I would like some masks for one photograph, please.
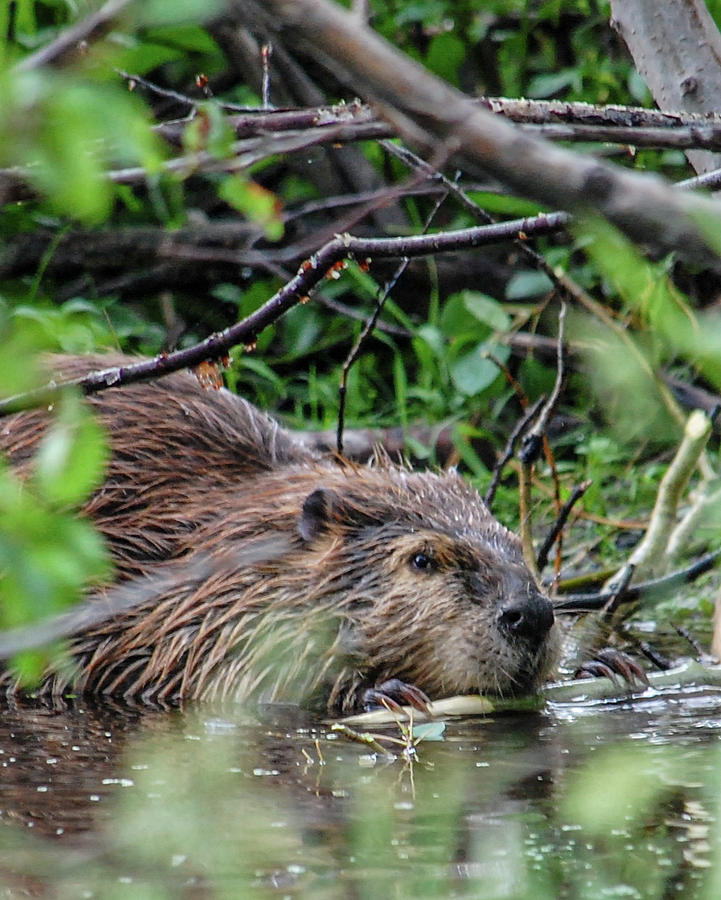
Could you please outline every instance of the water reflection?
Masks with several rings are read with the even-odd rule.
[[[442,741],[421,743],[414,763],[372,753],[290,709],[274,708],[251,713],[234,709],[157,710],[79,706],[59,710],[30,705],[5,707],[0,725],[1,884],[5,896],[296,897],[460,896],[502,898],[577,896],[718,897],[716,836],[721,760],[717,739],[721,722],[721,691],[688,688],[598,704],[556,704],[539,713],[450,722]]]

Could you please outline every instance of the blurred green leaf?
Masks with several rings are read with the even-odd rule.
[[[34,462],[34,476],[39,492],[52,504],[60,507],[79,504],[101,483],[108,460],[101,427],[78,395],[65,393],[60,402],[56,420],[39,445]]]
[[[510,317],[501,304],[493,298],[479,292],[464,291],[461,295],[465,309],[477,320],[485,324],[494,331],[503,332],[507,331],[511,323]]]
[[[595,834],[603,834],[628,827],[633,822],[642,821],[649,811],[668,790],[672,780],[665,777],[678,770],[678,759],[671,747],[662,747],[659,751],[629,744],[599,754],[591,767],[584,768],[574,780],[566,800],[564,814],[573,821],[581,823],[584,828]]]
[[[583,348],[589,378],[596,396],[604,411],[604,417],[616,437],[627,444],[642,437],[667,442],[671,436],[679,434],[679,427],[673,420],[664,401],[660,384],[655,375],[652,355],[641,339],[630,333],[621,335],[588,316],[577,314],[568,316],[568,335]]]
[[[277,196],[255,182],[246,179],[239,175],[233,175],[224,177],[218,188],[218,194],[224,200],[262,228],[268,240],[280,240],[284,232],[284,227],[280,213],[280,202]]]
[[[118,55],[115,61],[118,67],[138,75],[145,75],[160,66],[172,61],[182,59],[184,54],[181,49],[163,44],[151,42],[147,40],[134,40],[129,38],[126,44]]]
[[[548,98],[561,92],[570,87],[580,90],[581,86],[580,72],[576,69],[566,69],[566,70],[554,73],[540,74],[531,79],[528,90],[528,96],[534,98]]]
[[[503,362],[507,360],[510,352],[508,347],[494,342],[484,342],[474,347],[470,352],[464,354],[452,362],[450,369],[454,384],[459,391],[469,396],[477,395],[492,384],[500,375],[498,365],[486,356],[490,351],[498,359]]]
[[[185,51],[207,54],[212,54],[218,52],[218,46],[206,29],[194,24],[182,23],[180,24],[168,24],[162,27],[154,28],[148,28],[145,33],[145,40],[153,41],[159,44],[169,45]],[[204,9],[202,18],[206,19],[206,13],[214,7],[212,3],[203,5]],[[175,3],[176,10],[181,4]]]
[[[553,288],[553,284],[548,276],[543,271],[527,271],[516,273],[510,278],[506,286],[505,293],[506,299],[511,300],[523,300],[548,293]]]
[[[198,104],[197,113],[185,129],[183,136],[183,145],[186,151],[193,153],[206,151],[218,159],[223,159],[230,156],[235,135],[227,120],[226,112],[215,102],[204,102]]]
[[[35,456],[26,462],[21,476],[0,457],[0,628],[16,627],[55,614],[79,599],[86,585],[110,576],[111,566],[104,542],[88,520],[78,518],[74,511],[102,479],[106,455],[101,429],[78,396],[65,396],[45,412],[47,426]],[[42,381],[34,358],[44,336],[37,328],[37,319],[17,319],[14,329],[0,327],[0,391],[7,393],[29,389]],[[45,654],[28,654],[17,664],[26,677],[37,677],[44,664]],[[70,303],[79,313],[84,303]]]
[[[458,86],[459,82],[458,72],[466,56],[466,45],[453,32],[446,32],[435,36],[432,40],[426,56],[426,65],[433,72],[450,83]]]
[[[26,169],[28,179],[37,190],[46,195],[56,209],[87,222],[97,222],[107,217],[112,207],[115,187],[103,175],[112,164],[142,163],[154,171],[160,162],[159,143],[148,128],[145,110],[137,99],[117,85],[85,81],[65,73],[35,71],[23,74],[7,73],[0,80],[0,89],[7,100],[0,109],[0,163],[7,166],[20,166]]]
[[[182,23],[207,21],[216,13],[221,11],[225,5],[223,0],[145,0],[135,8],[136,22],[140,27],[177,26]]]

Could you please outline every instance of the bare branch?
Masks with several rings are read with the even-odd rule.
[[[594,208],[632,237],[668,250],[673,249],[708,266],[721,267],[719,257],[711,251],[695,222],[700,218],[721,218],[721,204],[693,195],[669,191],[667,183],[657,177],[629,172],[594,159],[583,157],[528,135],[480,108],[472,100],[428,72],[423,66],[408,58],[339,7],[324,0],[268,0],[263,4],[266,19],[291,27],[295,39],[333,63],[334,71],[368,97],[374,97],[382,116],[392,123],[402,137],[425,151],[437,152],[440,142],[463,165],[481,169],[501,179],[516,192],[550,204],[574,210]],[[239,8],[247,10],[252,0],[244,0]]]
[[[57,64],[65,61],[68,56],[77,52],[79,45],[106,32],[120,12],[132,2],[132,0],[109,0],[100,9],[72,27],[64,31],[52,42],[26,57],[15,66],[15,72],[27,72],[38,68],[44,65]]]
[[[637,128],[678,128],[684,126],[692,127],[698,125],[721,125],[721,118],[716,109],[707,111],[702,114],[683,111],[673,111],[673,107],[663,110],[614,105],[601,106],[581,102],[551,101],[490,97],[485,97],[476,102],[492,111],[516,123],[537,124],[577,124],[587,126]]]
[[[626,580],[628,572],[644,569],[654,572],[667,560],[666,551],[681,495],[705,448],[711,433],[711,422],[708,416],[700,410],[694,410],[688,418],[682,440],[670,465],[660,483],[651,519],[643,538],[622,568],[605,585],[611,591],[618,590],[617,586]]]
[[[721,550],[717,550],[702,557],[687,567],[658,578],[627,587],[618,597],[619,602],[626,603],[638,600],[648,595],[656,599],[673,591],[684,584],[689,583],[714,568],[721,555]],[[554,602],[554,611],[573,613],[583,611],[601,610],[615,594],[611,589],[593,593],[563,595]]]
[[[643,77],[660,108],[698,113],[718,113],[718,99],[721,94],[721,36],[703,0],[688,0],[660,3],[656,0],[612,0],[612,23],[626,42],[637,69]],[[689,160],[699,174],[721,167],[721,154],[687,153]]]
[[[682,147],[721,144],[721,116],[662,112],[634,107],[609,106],[604,107],[581,103],[517,100],[490,97],[472,101],[477,105],[511,121],[537,129],[549,139],[588,141],[613,141],[630,145]],[[240,139],[287,131],[295,131],[322,127],[343,126],[343,141],[353,141],[394,137],[392,125],[379,118],[370,106],[357,101],[348,104],[268,111],[245,109],[242,114],[227,116],[226,123]],[[155,132],[171,143],[181,146],[184,133],[192,117],[160,123],[154,127]],[[140,77],[119,71],[123,77],[144,87],[151,92],[194,108],[197,101],[176,92],[157,87]],[[236,108],[233,104],[218,104],[229,112]]]

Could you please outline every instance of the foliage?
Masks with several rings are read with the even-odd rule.
[[[243,224],[248,242],[272,255],[275,247],[313,246],[321,222],[331,229],[312,162],[334,151],[318,149],[309,166],[275,156],[254,156],[245,166],[197,168],[202,157],[222,163],[233,150],[235,137],[224,102],[259,105],[258,84],[235,73],[223,31],[212,24],[213,5],[198,2],[137,4],[128,9],[107,37],[59,65],[17,69],[37,47],[46,46],[87,8],[28,0],[3,8],[0,80],[6,100],[0,113],[0,161],[7,170],[21,173],[25,188],[8,183],[7,201],[0,209],[0,229],[12,250],[0,272],[0,299],[13,326],[43,335],[43,346],[75,352],[110,346],[153,354],[169,340],[185,346],[257,309],[290,273],[284,263],[227,266],[210,251],[210,265],[177,269],[153,253],[143,256],[147,236],[183,234],[182,247],[202,240],[207,222]],[[538,241],[547,263],[595,296],[621,328],[574,309],[569,333],[586,352],[587,375],[574,373],[562,398],[575,430],[558,438],[554,448],[562,498],[585,476],[594,477],[585,508],[597,517],[635,519],[645,516],[662,470],[657,461],[680,433],[657,374],[661,366],[684,373],[693,369],[718,386],[717,317],[700,309],[693,273],[682,276],[691,298],[681,295],[672,260],[649,263],[605,226],[591,222],[578,230],[574,241]],[[362,425],[403,425],[411,454],[433,464],[437,457],[412,431],[417,421],[452,424],[456,458],[482,487],[519,413],[518,391],[534,399],[553,385],[554,361],[513,355],[506,336],[521,332],[554,334],[555,322],[551,281],[510,248],[488,258],[489,284],[480,283],[472,268],[453,287],[435,262],[418,263],[412,280],[402,277],[385,306],[383,320],[390,326],[367,343],[348,380],[346,421]],[[378,2],[374,4],[374,27],[441,76],[470,92],[615,103],[648,102],[623,50],[608,28],[609,4],[595,0],[496,0],[483,5],[437,0]],[[297,307],[261,334],[255,347],[235,349],[228,385],[303,427],[333,428],[338,414],[338,384],[346,354],[361,331],[361,322],[311,303]],[[320,289],[324,300],[369,316],[388,270],[350,265]],[[470,182],[465,187],[470,198],[494,215],[534,214],[536,205]],[[385,175],[402,181],[406,170],[371,142],[352,152]],[[90,269],[63,250],[65,242],[85,233],[89,247],[106,235],[118,260],[89,248]],[[448,198],[430,225],[432,229],[475,225],[472,214]],[[399,213],[416,232],[431,213],[433,199],[408,194]],[[185,116],[195,106],[179,147],[160,140],[150,123]],[[512,525],[516,516],[513,479],[501,484],[495,510]],[[678,165],[678,156],[645,152],[627,163],[662,169]],[[34,269],[17,263],[26,241],[41,246]],[[597,545],[603,556],[615,556],[611,528]],[[185,168],[165,166],[179,152],[188,160]],[[501,367],[509,366],[518,386],[511,387]],[[51,500],[48,478],[37,490]],[[550,506],[540,513],[540,523],[554,515]],[[338,86],[328,83],[327,95],[334,100]]]
[[[110,576],[111,567],[102,539],[88,521],[79,518],[73,513],[102,481],[106,459],[104,442],[100,427],[75,393],[66,392],[53,411],[53,421],[21,477],[4,461],[0,459],[0,570],[2,574],[0,614],[0,626],[5,629],[17,627],[49,616],[77,601],[89,581],[99,581]],[[25,328],[3,333],[3,364],[0,375],[5,390],[27,389],[38,376],[27,363],[28,352],[41,346],[40,335]],[[29,683],[39,676],[46,662],[46,653],[27,652],[15,662],[18,670]]]

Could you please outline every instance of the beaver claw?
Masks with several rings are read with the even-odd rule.
[[[429,705],[431,701],[424,692],[415,686],[393,678],[365,691],[363,695],[363,701],[366,711],[379,707],[383,707],[395,713],[400,713],[403,705],[407,705],[427,714],[430,714]]]
[[[633,658],[624,652],[611,648],[604,648],[597,653],[594,658],[582,664],[574,674],[574,678],[607,677],[617,684],[619,683],[619,675],[630,689],[649,685],[649,681],[645,671]]]

